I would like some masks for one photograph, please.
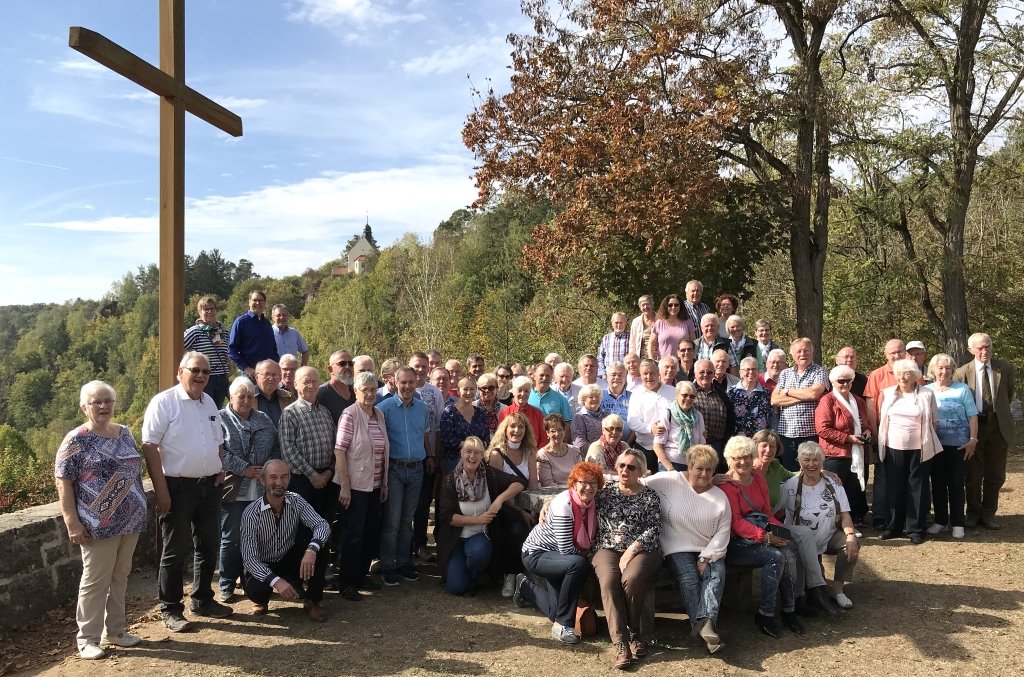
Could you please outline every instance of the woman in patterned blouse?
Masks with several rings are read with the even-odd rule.
[[[146,528],[147,504],[142,484],[142,464],[137,445],[129,428],[112,423],[116,397],[113,387],[101,381],[91,381],[80,390],[80,408],[89,420],[67,434],[56,454],[55,475],[62,514],[71,543],[81,546],[83,566],[76,615],[78,627],[77,644],[82,659],[90,660],[105,657],[103,646],[132,647],[141,640],[125,631],[125,592],[139,533]],[[145,456],[157,496],[158,512],[166,512],[171,505],[158,456],[153,452]]]
[[[735,434],[750,437],[759,431],[769,428],[771,410],[770,393],[758,381],[758,372],[757,361],[755,357],[746,357],[741,360],[739,369],[740,381],[728,389],[727,395],[733,406],[735,413]]]
[[[484,409],[474,404],[477,396],[477,380],[470,375],[460,379],[458,383],[459,398],[454,405],[446,408],[440,418],[439,426],[440,436],[443,453],[441,460],[443,475],[451,473],[460,460],[461,444],[470,436],[480,437],[487,445],[491,437],[487,414]]]
[[[624,669],[635,659],[642,659],[647,653],[647,648],[638,634],[648,588],[663,563],[660,541],[660,501],[657,493],[640,483],[640,479],[647,471],[646,460],[641,452],[627,448],[616,460],[614,467],[618,482],[602,490],[597,497],[597,535],[592,563],[600,583],[603,605],[613,646],[613,662],[617,668]]]

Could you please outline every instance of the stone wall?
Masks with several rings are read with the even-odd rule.
[[[52,609],[76,598],[82,567],[79,547],[71,543],[57,502],[0,515],[0,610],[0,627],[18,626],[41,616]],[[156,561],[155,519],[152,487],[147,480],[146,488],[150,503],[149,526],[141,536],[135,552],[135,567],[153,565]]]

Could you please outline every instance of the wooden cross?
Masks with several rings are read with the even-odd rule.
[[[160,155],[159,190],[160,198],[159,233],[159,357],[160,388],[165,389],[175,385],[177,368],[183,349],[184,241],[184,139],[184,115],[187,111],[235,137],[242,136],[242,122],[240,117],[187,86],[184,71],[184,0],[159,0],[159,69],[99,34],[81,27],[70,27],[69,46],[154,93],[160,96]]]

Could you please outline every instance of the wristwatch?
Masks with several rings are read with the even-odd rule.
[[[698,563],[705,564],[709,561],[706,557],[701,556],[697,558]]]

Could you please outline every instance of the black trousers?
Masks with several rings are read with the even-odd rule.
[[[166,481],[171,500],[171,511],[159,518],[162,546],[158,576],[158,592],[162,614],[183,612],[183,571],[186,558],[194,553],[194,560],[191,602],[193,606],[201,606],[213,599],[212,581],[214,570],[217,564],[220,540],[220,509],[222,488],[213,484],[215,476],[198,479],[167,477]]]
[[[909,535],[914,533],[923,534],[929,509],[930,497],[926,489],[928,476],[930,472],[930,462],[921,462],[921,450],[897,450],[887,447],[884,462],[886,482],[887,500],[890,510],[890,518],[887,528],[895,533],[905,532]]]
[[[861,486],[858,476],[852,472],[852,459],[827,456],[824,462],[824,469],[834,473],[840,478],[849,501],[852,520],[856,523],[861,523],[866,515],[868,508],[865,494]]]
[[[319,604],[323,598],[324,578],[327,560],[326,548],[321,548],[316,559],[313,576],[305,583],[301,580],[299,568],[308,544],[308,540],[297,539],[284,558],[276,562],[268,562],[264,563],[273,573],[290,583],[303,599]],[[273,590],[268,581],[264,581],[253,577],[249,572],[245,570],[243,578],[246,596],[255,604],[267,605]]]
[[[339,523],[341,530],[338,554],[339,578],[340,587],[359,585],[367,574],[371,560],[378,552],[382,513],[382,505],[380,499],[381,490],[378,488],[368,492],[352,490],[350,505],[339,510]]]
[[[935,521],[937,524],[961,527],[965,527],[965,476],[967,464],[964,458],[964,451],[955,446],[943,446],[942,451],[931,460],[931,487]]]
[[[305,475],[293,474],[290,481],[289,489],[303,497],[314,509],[321,516],[330,524],[334,523],[338,507],[338,495],[340,487],[332,482],[328,482],[322,489],[315,489],[309,479]],[[317,602],[322,596],[324,579],[321,575],[317,584],[313,578],[308,584],[310,599]],[[296,534],[296,542],[303,544],[303,548],[308,544],[312,537],[312,531],[300,522]],[[318,567],[322,558],[325,566],[330,560],[330,542],[322,546],[318,561]]]

